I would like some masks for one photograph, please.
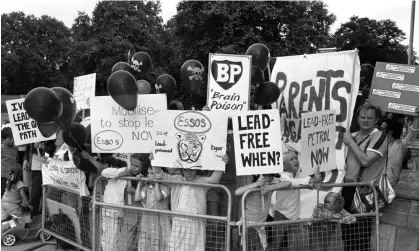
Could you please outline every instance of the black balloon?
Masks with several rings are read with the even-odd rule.
[[[143,52],[136,52],[131,58],[130,65],[134,72],[135,71],[139,76],[143,76],[148,72],[152,65],[152,62],[150,57],[147,53]]]
[[[117,103],[122,107],[127,110],[133,110],[137,107],[137,102],[138,88],[134,76],[128,72],[123,70],[119,70],[111,74],[111,75],[108,79],[107,84],[108,92]]]
[[[177,100],[173,100],[169,105],[168,109],[171,110],[184,110],[183,104],[179,101]]]
[[[78,123],[72,122],[68,131],[63,131],[63,139],[64,141],[68,146],[78,148],[80,151],[82,147],[85,144],[87,136],[86,134],[86,130],[84,126]]]
[[[62,103],[63,108],[62,113],[57,122],[55,123],[61,128],[64,130],[68,128],[69,128],[69,126],[74,120],[76,116],[76,111],[77,107],[76,102],[71,92],[64,88],[60,87],[53,87],[55,88],[51,88],[58,96],[60,99]]]
[[[144,80],[139,80],[135,83],[137,83],[138,90],[138,94],[150,94],[151,90],[151,86],[148,81]]]
[[[196,94],[201,85],[204,83],[205,79],[204,67],[203,66],[199,61],[195,60],[187,60],[182,66],[180,72],[182,83],[190,94]]]
[[[48,138],[55,134],[60,128],[56,123],[42,124],[44,123],[38,123],[38,128],[40,132],[43,137]]]
[[[39,87],[30,91],[26,97],[25,96],[24,107],[29,116],[30,117],[38,122],[43,123],[49,123],[54,122],[59,119],[61,115],[63,110],[63,106],[61,101],[57,94],[49,88],[43,87]]]
[[[246,55],[251,55],[252,57],[252,66],[255,66],[259,68],[263,71],[265,71],[266,70],[269,63],[270,58],[269,55],[269,49],[263,44],[259,43],[255,43],[248,48],[246,52]]]
[[[256,86],[264,83],[265,79],[263,71],[259,68],[255,66],[252,66],[251,77],[251,84],[254,86]]]
[[[133,69],[131,68],[130,64],[129,64],[125,62],[119,62],[117,63],[112,67],[111,74],[115,72],[115,71],[122,70],[129,71],[127,72],[133,73]]]
[[[156,80],[155,84],[156,92],[159,93],[166,93],[167,97],[167,103],[169,104],[173,99],[176,89],[176,82],[174,78],[171,75],[167,74],[162,74],[164,75],[160,75]]]
[[[269,105],[277,101],[280,95],[280,89],[275,83],[268,81],[256,88],[256,91],[254,95],[254,102],[259,105]]]

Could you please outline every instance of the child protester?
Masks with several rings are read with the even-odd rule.
[[[206,236],[205,221],[204,219],[175,216],[174,215],[172,223],[172,229],[170,237],[169,246],[170,251],[190,250],[197,251],[205,251]],[[209,189],[205,187],[186,185],[169,184],[171,188],[171,203],[172,211],[184,213],[205,215],[207,212],[207,200],[206,196]],[[206,183],[215,184],[219,182],[223,173],[222,171],[214,171],[210,177],[200,176],[198,170],[190,168],[186,169],[180,169],[182,175],[170,175],[162,172],[162,168],[153,166],[154,178],[159,179],[177,181],[183,181],[199,183]],[[224,154],[223,161],[228,163],[228,156]],[[151,152],[150,156],[150,160],[154,160],[154,156]],[[202,166],[196,166],[192,167],[202,169]]]
[[[272,194],[274,190],[283,189],[287,188],[291,186],[291,182],[287,181],[282,182],[280,181],[274,181],[275,174],[266,174],[261,177],[253,176],[247,176],[246,179],[254,179],[252,183],[238,188],[235,192],[235,196],[240,196],[250,189],[256,188],[260,188],[261,192],[254,192],[247,196],[246,200],[245,213],[246,223],[260,223],[265,222],[267,218]],[[267,235],[264,227],[253,227],[248,229],[247,243],[242,243],[242,245],[247,245],[247,250],[265,250],[268,248]],[[261,242],[253,241],[259,239]],[[262,205],[262,195],[264,200]]]
[[[83,158],[87,159],[96,167],[103,177],[108,178],[109,180],[104,190],[103,199],[104,203],[123,205],[125,204],[125,191],[128,182],[127,180],[119,179],[120,177],[135,176],[139,174],[141,169],[141,164],[139,160],[132,155],[131,156],[131,164],[129,168],[117,166],[118,161],[114,157],[110,156],[106,157],[103,164],[98,161],[86,152],[82,152]],[[136,243],[125,236],[136,237],[130,235],[127,233],[120,233],[119,230],[128,220],[124,218],[124,213],[122,209],[104,208],[102,211],[102,226],[101,245],[103,251],[128,250],[136,250]],[[125,245],[120,245],[122,242],[118,240],[122,236],[128,238],[124,241]],[[135,225],[138,220],[137,216],[137,221],[129,219]]]
[[[292,189],[275,192],[274,201],[274,221],[295,220],[299,219],[300,213],[300,189]],[[284,172],[281,173],[279,180],[283,182],[287,181],[291,183],[291,188],[301,188],[305,186],[311,186],[320,181],[321,177],[319,173],[315,174],[313,178],[309,176],[302,178],[297,178],[295,177],[300,167],[297,155],[294,151],[288,151],[283,154]],[[278,250],[287,246],[288,246],[289,250],[298,250],[297,240],[297,236],[299,232],[298,225],[282,225],[277,228],[273,237],[273,242],[274,250]],[[287,243],[284,243],[285,236],[287,236]]]
[[[334,221],[328,221],[314,222],[310,228],[310,240],[312,240],[312,244],[309,250],[320,251],[327,251],[329,246],[333,243],[338,243],[340,239],[339,231],[337,229],[338,224],[352,224],[356,222],[356,218],[350,214],[350,213],[343,209],[344,205],[344,198],[338,193],[331,192],[327,194],[324,200],[324,204],[320,202],[313,211],[313,218],[321,218],[327,220],[336,220]]]
[[[169,240],[171,232],[171,224],[169,215],[150,213],[144,213],[141,220],[139,237],[138,250],[145,251],[154,251],[169,250]],[[148,209],[156,209],[169,211],[169,204],[170,188],[166,185],[153,182],[154,178],[153,169],[149,165],[148,172],[148,177],[151,181],[145,183],[138,181],[137,190],[135,194],[135,201],[143,201],[144,207]],[[137,177],[144,177],[140,173]]]
[[[2,143],[1,148],[1,161],[2,159],[1,166],[1,198],[6,190],[7,179],[7,175],[12,169],[17,168],[21,168],[21,165],[17,161],[18,150],[14,144],[14,140],[11,128],[7,125],[3,126],[2,125],[1,136]]]

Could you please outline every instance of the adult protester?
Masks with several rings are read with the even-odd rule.
[[[386,134],[387,138],[388,148],[386,171],[387,176],[390,183],[393,187],[397,184],[399,178],[403,163],[403,161],[407,153],[407,149],[400,138],[403,130],[403,124],[395,119],[386,119],[381,125],[381,131]]]
[[[370,103],[368,103],[361,106],[357,112],[357,121],[361,130],[351,134],[348,133],[344,135],[343,141],[348,147],[348,152],[346,160],[346,172],[344,180],[345,183],[364,182],[371,182],[378,178],[384,172],[387,150],[387,143],[386,134],[375,127],[381,114],[381,110]],[[369,250],[373,223],[371,218],[365,217],[359,219],[356,224],[346,225],[342,223],[342,236],[345,246],[345,251],[352,250]],[[356,191],[356,187],[343,187],[342,194],[345,200],[344,209],[349,212],[353,212],[352,207],[354,196]]]

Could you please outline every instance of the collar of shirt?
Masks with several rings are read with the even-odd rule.
[[[293,178],[291,179],[296,178],[293,176],[295,175],[289,172],[283,171],[285,172],[280,173],[281,177],[285,176],[289,178]]]

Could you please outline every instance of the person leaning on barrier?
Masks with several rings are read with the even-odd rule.
[[[357,120],[360,127],[359,131],[352,134],[348,133],[344,134],[343,142],[349,147],[346,162],[346,172],[344,180],[345,183],[362,182],[371,182],[377,179],[384,171],[387,152],[387,141],[386,134],[377,129],[376,125],[381,114],[380,109],[369,103],[361,106],[357,112]],[[345,250],[369,250],[372,227],[372,219],[363,217],[359,219],[356,224],[346,225],[342,224],[342,235],[345,245]],[[342,192],[345,202],[344,209],[352,213],[352,208],[356,187],[343,187]]]

